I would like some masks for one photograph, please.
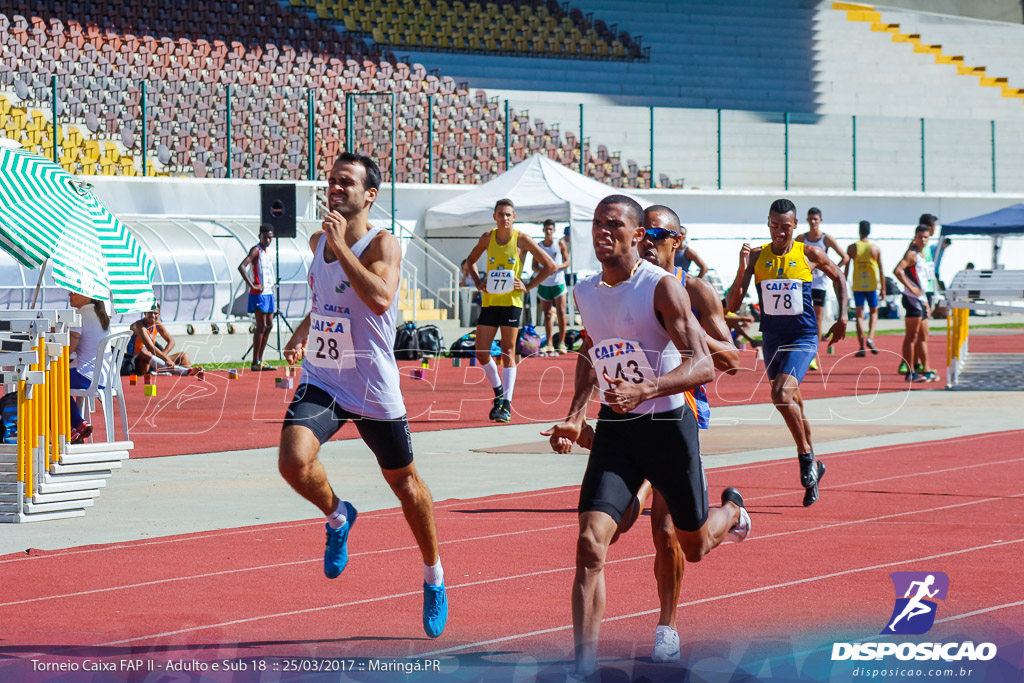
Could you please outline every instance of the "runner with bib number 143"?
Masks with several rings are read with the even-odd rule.
[[[826,469],[824,464],[814,458],[809,423],[805,415],[799,386],[818,350],[818,323],[812,300],[812,271],[815,267],[832,280],[841,315],[824,336],[831,346],[846,337],[847,293],[845,279],[835,264],[820,248],[794,240],[794,231],[798,222],[795,205],[789,199],[777,199],[770,207],[768,224],[772,241],[754,249],[747,242],[741,247],[739,270],[728,294],[727,305],[730,311],[737,312],[753,276],[762,313],[760,325],[767,373],[771,386],[772,401],[784,419],[796,443],[801,472],[801,482],[805,490],[803,505],[808,507],[818,499],[818,484]]]

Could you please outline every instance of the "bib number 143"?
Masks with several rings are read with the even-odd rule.
[[[654,381],[656,377],[639,342],[615,338],[602,341],[591,348],[590,353],[595,369],[599,386],[602,391],[608,391],[611,387],[605,379],[605,375],[613,379],[620,379],[635,384]]]

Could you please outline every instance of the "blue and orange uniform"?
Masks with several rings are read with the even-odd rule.
[[[771,242],[762,246],[754,267],[755,282],[762,314],[760,325],[768,377],[771,381],[779,374],[789,374],[801,382],[818,350],[818,327],[812,299],[812,269],[805,255],[803,242],[794,241],[789,251],[781,255],[773,254]]]
[[[687,390],[684,394],[686,400],[697,419],[697,424],[700,429],[709,429],[710,423],[710,406],[707,397],[706,386],[703,384],[692,390]],[[674,274],[677,280],[685,287],[686,270],[681,267],[676,267]],[[691,311],[698,320],[700,320],[699,313],[691,307]]]

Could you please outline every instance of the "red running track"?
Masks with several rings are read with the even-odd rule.
[[[353,559],[342,577],[331,582],[322,576],[323,521],[279,524],[0,558],[0,657],[14,658],[13,668],[42,653],[63,660],[135,657],[206,660],[284,656],[357,658],[439,656],[455,680],[477,680],[518,667],[542,680],[562,680],[571,645],[570,588],[574,562],[576,489],[562,488],[531,493],[439,502],[435,507],[453,616],[442,638],[431,641],[420,630],[420,558],[399,510],[361,514],[349,540]],[[820,502],[802,509],[796,464],[790,460],[711,470],[708,474],[713,499],[726,484],[743,490],[754,529],[744,544],[725,544],[686,571],[678,617],[685,659],[692,669],[732,667],[753,652],[798,653],[878,634],[895,604],[889,573],[896,571],[943,571],[950,577],[950,590],[928,639],[1019,640],[1024,633],[1024,587],[1014,578],[1024,549],[1024,455],[1017,446],[1024,430],[830,455]],[[647,660],[658,610],[647,516],[611,549],[607,571],[609,603],[601,633],[601,662],[629,678],[671,679],[681,672]],[[803,655],[803,676],[817,660]]]
[[[279,439],[279,427],[292,391],[274,389],[274,380],[281,372],[243,373],[238,380],[229,380],[225,372],[208,372],[204,383],[191,378],[159,377],[157,398],[145,398],[142,385],[126,388],[131,437],[135,444],[132,458],[193,453],[204,453],[276,446]],[[433,361],[424,381],[409,379],[409,371],[419,363],[401,362],[403,377],[402,388],[413,432],[494,425],[486,419],[494,396],[480,368],[467,366],[453,367],[450,358]],[[821,372],[809,372],[800,389],[806,399],[859,395],[908,390],[904,378],[896,373],[902,336],[888,335],[877,338],[880,354],[855,359],[856,341],[840,344],[835,355],[827,355],[822,344]],[[571,398],[575,355],[553,358],[527,358],[519,367],[513,404],[513,423],[552,423],[564,417]],[[755,351],[743,353],[743,369],[734,376],[720,375],[708,389],[712,406],[769,402],[769,392],[763,361],[757,361]],[[1024,352],[1024,335],[972,336],[971,349],[976,352]],[[914,390],[942,387],[945,380],[945,335],[933,335],[930,342],[931,364],[942,375],[938,383],[916,385]],[[355,426],[346,425],[335,438],[357,438]]]

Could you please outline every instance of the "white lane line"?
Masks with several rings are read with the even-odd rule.
[[[1024,538],[979,546],[927,556],[868,566],[794,580],[681,603],[677,607],[685,607],[754,594],[761,592],[840,577],[862,572],[875,570],[958,555],[971,552],[1010,545],[1024,542]],[[572,624],[552,628],[518,634],[410,655],[408,657],[432,657],[462,650],[532,637],[549,633],[571,630]],[[661,613],[659,608],[612,617],[606,617],[603,622],[618,621]]]
[[[74,555],[98,553],[111,550],[128,549],[217,538],[228,536],[289,529],[322,523],[322,519],[313,519],[262,526],[239,528],[223,531],[201,532],[170,538],[141,542],[137,541],[125,542],[82,550],[60,550],[48,552],[44,555],[35,555],[21,556],[0,560],[0,564],[69,557]],[[579,488],[577,487],[561,487],[540,492],[513,494],[498,494],[477,499],[456,500],[435,506],[435,510],[452,508],[472,502],[500,501],[509,498],[521,499],[556,495]],[[388,509],[380,511],[385,514],[374,514],[379,511],[370,511],[365,515],[372,515],[372,519],[402,515],[401,510],[395,511]]]

